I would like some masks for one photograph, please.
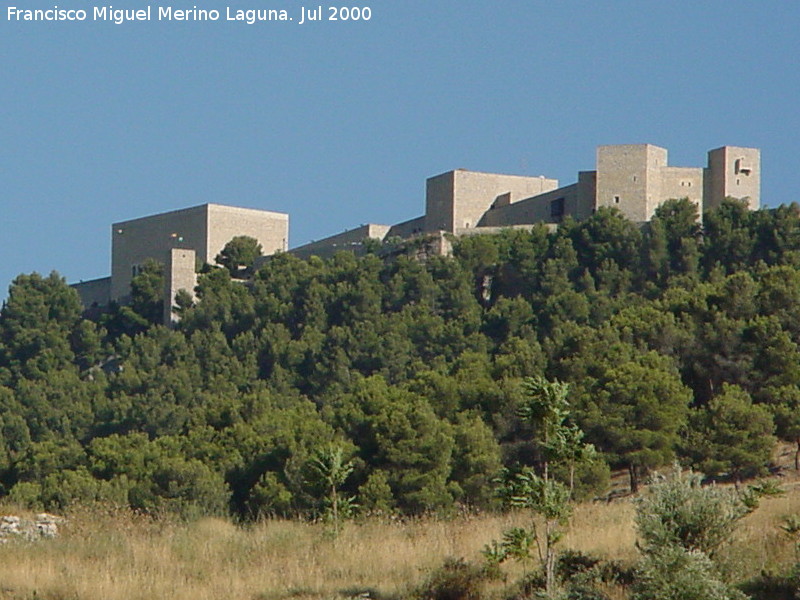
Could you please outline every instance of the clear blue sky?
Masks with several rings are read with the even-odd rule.
[[[453,168],[549,176],[571,184],[578,170],[593,169],[597,144],[652,143],[668,148],[673,166],[703,166],[709,149],[728,144],[762,148],[762,201],[769,206],[795,201],[800,152],[800,2],[789,0],[759,2],[730,0],[592,2],[512,0],[384,0],[347,4],[372,7],[372,20],[359,23],[204,23],[8,22],[7,7],[92,9],[99,0],[4,0],[0,24],[0,241],[0,299],[16,273],[57,270],[71,282],[106,276],[110,268],[110,223],[210,201],[290,213],[291,247],[367,222],[391,224],[423,213],[425,178]],[[298,20],[301,3],[290,0],[195,0],[198,9],[249,8],[284,8]],[[144,8],[149,0],[122,0],[114,8]],[[194,6],[176,1],[176,9]]]

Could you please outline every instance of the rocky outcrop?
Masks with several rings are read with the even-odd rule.
[[[33,541],[48,538],[53,538],[57,536],[59,532],[59,526],[63,524],[65,520],[60,517],[46,513],[41,513],[36,515],[33,519],[28,519],[13,515],[8,515],[0,516],[0,544],[8,542],[12,540],[20,540]]]

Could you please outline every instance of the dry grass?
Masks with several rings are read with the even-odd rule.
[[[206,519],[190,524],[141,517],[125,511],[95,510],[74,513],[61,538],[43,542],[0,545],[0,597],[4,600],[148,600],[164,598],[179,600],[270,600],[280,598],[335,598],[369,589],[391,596],[401,596],[450,556],[479,561],[481,548],[510,526],[522,523],[522,515],[486,515],[447,520],[425,519],[407,522],[376,520],[347,524],[336,539],[322,525],[274,520],[242,528],[222,519]],[[800,489],[785,496],[762,501],[761,508],[745,520],[728,557],[745,577],[757,573],[761,568],[791,562],[795,557],[792,541],[777,528],[783,516],[800,512]],[[563,546],[628,562],[636,559],[632,501],[623,500],[607,504],[586,504],[578,507]]]
[[[634,517],[635,509],[633,502],[628,498],[610,503],[588,503],[578,506],[571,520],[571,526],[564,540],[564,546],[604,558],[626,561],[636,560]]]
[[[337,597],[372,588],[384,595],[400,596],[450,556],[479,561],[481,549],[508,527],[522,522],[522,515],[493,515],[466,517],[450,520],[424,519],[403,522],[376,520],[347,524],[335,539],[323,525],[273,520],[242,528],[220,519],[205,519],[189,524],[144,518],[124,511],[95,510],[72,514],[69,525],[59,539],[35,544],[10,544],[0,548],[0,586],[8,598],[33,598],[59,600],[132,600],[160,598],[203,600],[220,599],[265,600],[288,597],[311,598]],[[609,555],[631,554],[633,541],[629,505],[621,503],[607,506],[586,505],[578,508],[574,522],[584,531],[569,534],[566,545],[587,551],[608,551]]]
[[[797,553],[796,540],[792,540],[780,527],[786,517],[792,515],[800,515],[800,482],[795,481],[782,486],[788,493],[779,497],[762,499],[759,508],[744,519],[737,531],[734,542],[726,554],[742,578],[752,577],[764,570],[779,570],[783,566],[797,562],[800,558]]]

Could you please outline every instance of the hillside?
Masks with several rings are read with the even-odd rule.
[[[196,305],[180,298],[182,321],[175,331],[154,324],[162,315],[158,266],[150,265],[132,281],[133,304],[84,320],[76,294],[58,276],[20,275],[0,313],[0,497],[31,509],[66,510],[73,504],[101,500],[146,511],[251,518],[322,514],[329,508],[330,495],[313,464],[335,455],[352,466],[338,491],[356,513],[448,513],[460,506],[496,508],[493,479],[502,467],[541,466],[544,449],[533,427],[519,416],[522,377],[539,376],[569,383],[570,421],[598,451],[593,459],[574,463],[578,498],[606,494],[610,469],[625,469],[633,489],[654,469],[678,461],[721,481],[737,481],[767,472],[777,439],[796,445],[800,436],[800,215],[797,205],[753,212],[733,199],[699,221],[691,202],[666,202],[646,229],[640,229],[613,210],[600,210],[585,222],[565,222],[555,233],[542,228],[457,239],[453,258],[420,258],[413,244],[400,252],[376,251],[360,259],[344,252],[329,260],[278,255],[256,272],[249,286],[233,280],[226,269],[204,266]],[[553,474],[567,482],[564,469]]]

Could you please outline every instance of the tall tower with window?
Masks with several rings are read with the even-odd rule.
[[[757,210],[760,206],[760,150],[756,148],[751,148],[731,146],[725,146],[708,152],[708,166],[705,178],[705,204],[707,209],[717,208],[726,197],[730,197],[747,200],[750,210]]]

